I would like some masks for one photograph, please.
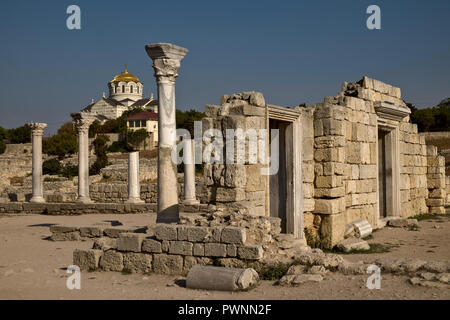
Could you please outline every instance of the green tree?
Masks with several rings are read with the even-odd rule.
[[[71,122],[67,122],[60,127],[55,135],[43,141],[43,152],[49,155],[55,155],[61,159],[65,156],[69,154],[73,154],[77,152],[77,146],[78,146],[76,134],[73,124]]]
[[[27,124],[20,127],[13,129],[9,129],[7,132],[7,136],[8,140],[12,143],[27,143],[31,142],[31,128]]]
[[[182,128],[187,129],[190,133],[192,137],[194,133],[194,122],[197,121],[201,121],[201,119],[205,117],[205,113],[197,111],[193,109],[188,110],[190,111],[186,111],[176,110],[176,122],[177,128]]]
[[[105,135],[98,135],[94,141],[93,142],[94,147],[94,151],[96,155],[96,160],[93,164],[90,169],[90,174],[93,175],[99,174],[101,169],[107,166],[108,165],[107,148],[107,142],[109,141],[109,137]]]
[[[50,159],[43,162],[43,174],[57,175],[61,173],[62,166],[61,165],[58,159],[52,158],[54,159]]]
[[[139,145],[140,147],[143,142],[145,147],[146,143],[145,140],[148,136],[148,134],[146,130],[147,129],[140,129],[138,130],[129,130],[127,134],[127,141],[130,146],[135,150],[139,149]]]

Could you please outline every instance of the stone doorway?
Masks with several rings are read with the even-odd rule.
[[[382,219],[395,216],[399,216],[399,212],[400,208],[399,203],[400,196],[399,183],[399,160],[398,137],[398,128],[383,126],[378,126],[378,209],[379,219]]]
[[[268,180],[267,205],[268,210],[267,215],[280,218],[282,233],[287,233],[292,234],[297,238],[304,238],[303,230],[302,207],[302,186],[301,149],[302,135],[300,127],[300,113],[288,108],[269,105],[268,110],[269,111],[268,124],[268,129],[278,129],[279,137],[278,171],[274,174],[267,177]]]

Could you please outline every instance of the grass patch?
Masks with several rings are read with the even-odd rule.
[[[292,264],[288,264],[280,263],[275,266],[261,268],[263,269],[260,272],[260,276],[262,280],[278,280],[282,278],[286,273],[291,265]]]

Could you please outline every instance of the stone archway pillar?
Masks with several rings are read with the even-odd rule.
[[[189,50],[172,44],[164,43],[146,45],[146,52],[153,61],[154,75],[157,81],[159,110],[158,111],[158,197],[157,222],[179,222],[179,216],[178,191],[177,184],[177,165],[172,161],[171,157],[172,149],[176,147],[175,88],[175,80],[178,75],[178,70],[180,66],[180,62]]]

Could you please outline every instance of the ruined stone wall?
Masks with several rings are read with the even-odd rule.
[[[249,164],[248,141],[246,138],[245,147],[245,159],[244,163],[239,164],[204,164],[204,174],[206,189],[206,200],[210,202],[228,207],[247,209],[249,214],[254,215],[265,215],[266,207],[265,208],[266,176],[260,174],[262,164]],[[263,95],[257,92],[245,92],[240,94],[226,95],[221,98],[221,106],[206,106],[205,110],[206,116],[202,121],[202,125],[203,133],[210,129],[217,129],[225,138],[226,134],[226,129],[241,129],[244,131],[251,129],[257,130],[266,128],[265,113],[265,103]],[[226,144],[221,149],[225,158],[227,148]],[[236,145],[240,142],[235,138],[235,156],[237,158]]]
[[[376,112],[377,101],[386,101],[396,106],[406,106],[401,99],[400,89],[366,77],[355,83],[344,83],[341,91],[335,98],[324,98],[324,102],[316,105],[314,113],[314,196],[315,202],[313,214],[305,216],[305,226],[314,234],[319,235],[326,246],[333,246],[344,237],[345,225],[360,219],[366,219],[374,228],[378,228],[378,123],[381,115]],[[392,216],[407,217],[428,212],[427,204],[431,212],[438,212],[444,209],[430,209],[440,205],[446,181],[442,176],[443,164],[437,160],[430,161],[438,167],[431,169],[428,163],[425,139],[419,136],[416,125],[409,123],[408,116],[399,121],[387,118],[381,121],[382,126],[398,127],[399,178],[400,200],[400,209]],[[433,196],[440,197],[435,200],[428,199],[429,188],[435,188]]]
[[[427,177],[428,199],[425,201],[429,209],[429,213],[436,214],[444,214],[447,195],[447,191],[445,171],[445,157],[438,155],[437,151],[437,147],[430,145],[427,148]]]
[[[314,196],[314,178],[315,180],[314,170],[314,106],[309,108],[302,108],[302,113],[301,126],[303,131],[302,150],[302,172],[303,184],[302,188],[303,192],[303,213],[304,225],[305,227],[312,226],[314,222],[314,215],[313,213],[315,205]]]

